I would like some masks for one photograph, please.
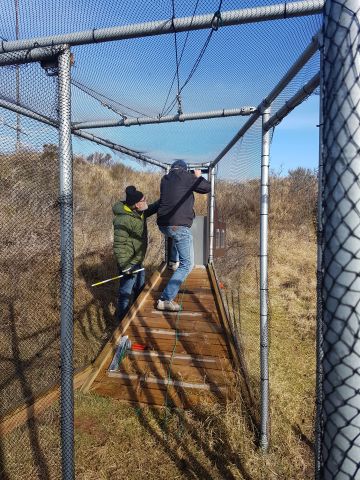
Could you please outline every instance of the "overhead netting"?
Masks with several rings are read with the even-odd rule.
[[[302,52],[320,28],[321,22],[319,15],[221,28],[213,29],[73,47],[74,58],[72,98],[73,122],[140,117],[157,117],[177,113],[179,106],[177,95],[181,96],[181,109],[185,113],[249,106],[256,107]],[[232,1],[213,1],[173,2],[169,0],[158,2],[78,2],[70,6],[64,1],[36,1],[31,3],[31,11],[26,3],[19,2],[19,24],[20,38],[62,33],[182,17],[276,4],[274,0]],[[96,129],[91,132],[125,146],[148,153],[155,158],[166,161],[181,157],[194,162],[212,160],[246,120],[242,117],[232,117],[227,119],[169,124]],[[5,2],[0,27],[1,36],[8,40],[15,38],[15,10],[12,2]],[[318,70],[318,61],[314,59],[274,107],[304,84]]]

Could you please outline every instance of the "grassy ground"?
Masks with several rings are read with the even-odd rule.
[[[77,479],[236,479],[307,479],[312,477],[312,458],[315,362],[315,240],[313,222],[315,181],[307,172],[298,172],[288,177],[272,179],[272,205],[269,275],[270,281],[270,339],[271,443],[268,455],[259,454],[256,424],[251,421],[251,413],[258,410],[259,390],[258,225],[258,182],[239,185],[224,184],[218,193],[218,203],[227,222],[227,257],[216,264],[226,290],[240,287],[241,301],[239,329],[254,399],[254,405],[245,405],[240,381],[237,398],[227,406],[204,405],[192,412],[173,411],[164,420],[164,411],[136,408],[93,395],[75,394],[76,474]],[[36,397],[36,391],[58,379],[59,366],[58,295],[58,258],[48,255],[57,239],[57,232],[45,236],[48,226],[59,225],[53,209],[54,197],[37,196],[31,201],[16,194],[11,175],[28,183],[34,174],[31,170],[35,157],[24,167],[23,160],[17,165],[13,158],[2,162],[2,168],[8,164],[8,195],[1,195],[3,212],[9,211],[6,252],[1,293],[3,313],[0,334],[2,395],[0,401],[0,410],[5,411],[20,400],[29,402]],[[157,195],[158,178],[135,173],[121,166],[107,167],[86,164],[79,159],[75,169],[75,274],[75,357],[77,366],[86,364],[97,355],[114,328],[115,284],[95,291],[88,286],[94,281],[111,276],[116,272],[111,251],[111,204],[121,196],[125,185],[135,183],[154,200]],[[55,405],[35,421],[31,421],[0,440],[0,480],[58,479],[60,469],[59,408]],[[148,265],[158,263],[161,238],[155,226],[151,225]],[[28,232],[27,225],[33,221],[40,206],[46,204],[40,221]],[[25,209],[27,223],[13,220],[20,207]],[[44,173],[53,181],[51,164]],[[32,186],[20,185],[20,192]],[[199,212],[205,213],[205,206],[201,203]]]
[[[288,233],[280,244],[272,238],[271,282],[271,330],[270,347],[271,423],[271,445],[268,455],[262,455],[257,448],[256,426],[249,419],[249,414],[241,398],[241,389],[234,402],[227,405],[204,405],[192,412],[174,411],[165,416],[165,411],[131,407],[111,399],[77,393],[75,422],[76,442],[76,478],[81,480],[104,479],[225,479],[312,479],[313,410],[314,406],[314,305],[311,301],[313,293],[315,249],[313,238],[296,238],[294,233]],[[44,414],[37,424],[37,443],[27,425],[7,437],[2,447],[9,479],[42,478],[59,478],[59,461],[58,410],[54,408]],[[245,356],[257,406],[258,402],[259,340],[257,310],[244,306],[241,325]],[[251,307],[252,299],[250,288],[244,292],[243,302]],[[255,277],[249,269],[249,279]],[[49,477],[43,477],[45,471]]]

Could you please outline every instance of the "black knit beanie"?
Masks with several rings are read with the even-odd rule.
[[[143,197],[144,196],[142,192],[136,190],[135,186],[129,186],[125,188],[126,195],[126,199],[125,201],[128,206],[132,206],[139,202]]]

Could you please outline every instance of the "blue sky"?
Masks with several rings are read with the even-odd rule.
[[[276,127],[271,147],[271,168],[277,171],[282,171],[285,175],[288,170],[293,169],[299,166],[312,169],[317,168],[318,164],[318,156],[319,140],[318,138],[319,130],[317,126],[319,122],[319,95],[313,95],[307,101],[303,103],[287,116],[280,125]]]
[[[300,55],[318,29],[320,22],[319,16],[257,23],[219,29],[213,36],[199,67],[182,93],[182,101],[185,113],[251,105],[256,107]],[[111,98],[151,116],[161,113],[175,68],[174,35],[166,35],[132,40],[74,47],[75,65],[72,71],[73,78]],[[69,4],[68,0],[20,0],[20,37],[30,37],[169,17],[171,13],[171,0],[158,0],[155,6],[153,0],[131,0],[100,2],[96,0],[82,0]],[[226,145],[247,119],[238,117],[206,121],[92,130],[94,134],[168,162],[180,157],[190,161],[211,161]],[[312,97],[297,109],[276,128],[272,146],[272,168],[283,171],[301,166],[316,168],[317,150],[318,97]],[[55,83],[40,67],[28,66],[21,69],[21,101],[31,109],[50,116],[56,116]],[[120,118],[117,114],[102,106],[73,86],[73,121]],[[209,32],[204,30],[189,34],[180,69],[180,83],[185,81]],[[2,15],[0,19],[0,34],[5,38],[14,38],[14,5],[12,0],[4,0]],[[318,67],[316,58],[315,63],[308,65],[274,106],[274,111],[312,76]],[[15,70],[3,69],[0,94],[12,100],[15,95]],[[94,144],[74,140],[74,152],[86,154],[103,149]],[[175,0],[176,11],[179,16],[190,14],[196,2]],[[254,145],[259,143],[255,140],[255,144],[251,142],[242,158],[250,166],[259,160]],[[216,11],[218,0],[199,1],[199,13]],[[223,0],[222,9],[226,10],[244,7],[244,0]],[[36,140],[33,129],[24,139],[36,146],[42,144],[44,135],[40,130]],[[15,137],[10,128],[0,124],[1,138]],[[246,0],[246,5],[264,5],[273,3],[277,0]],[[187,33],[178,34],[180,49],[187,38]],[[169,98],[174,98],[176,93],[174,84]]]
[[[319,95],[313,95],[289,114],[275,129],[271,146],[271,168],[277,172],[286,175],[289,170],[299,167],[303,167],[311,169],[316,169],[318,165],[318,149],[319,141],[318,137],[319,131],[317,126],[319,122]],[[190,145],[191,158],[197,159],[197,152],[205,151],[211,142],[210,136],[205,134],[197,143],[193,149]],[[106,150],[87,142],[80,142],[75,139],[74,144],[74,148],[75,152],[88,154],[95,150]],[[219,153],[226,144],[226,136],[224,136],[224,144],[211,147]],[[137,169],[137,163],[130,160],[125,160],[125,163]],[[179,156],[187,149],[179,145]],[[153,127],[155,135],[158,127],[155,124]],[[159,151],[156,158],[162,157],[161,152]],[[106,131],[103,131],[103,135],[106,139]],[[174,143],[168,146],[174,149]],[[166,141],[161,147],[166,148]],[[166,129],[172,128],[169,124]],[[222,122],[221,118],[218,122]]]

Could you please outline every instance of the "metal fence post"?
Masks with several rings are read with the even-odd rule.
[[[321,479],[360,479],[360,312],[360,163],[359,159],[360,143],[360,54],[359,50],[360,36],[360,6],[358,0],[327,0],[325,7],[324,37],[323,100],[324,191],[323,202],[324,221],[323,228],[323,305],[322,312],[324,329],[323,334],[323,401],[322,416],[323,426]]]
[[[69,46],[64,46],[64,51],[58,55],[59,129],[60,192],[61,264],[61,433],[62,455],[62,480],[74,480],[74,411],[73,388],[73,288],[74,283],[73,276],[73,265],[74,261],[73,248],[73,175],[71,134],[71,90],[70,86],[71,70],[70,50]]]
[[[261,168],[260,216],[260,364],[261,386],[261,432],[260,445],[263,451],[267,451],[269,443],[268,433],[269,427],[269,383],[268,360],[268,219],[269,197],[269,166],[270,144],[270,131],[263,128],[270,117],[270,108],[265,108],[262,114],[262,145]]]
[[[320,57],[320,94],[319,129],[319,153],[318,176],[317,214],[317,301],[316,324],[316,407],[315,430],[315,479],[320,480],[321,458],[322,426],[322,388],[323,374],[322,370],[323,346],[322,300],[322,288],[323,274],[322,263],[323,241],[322,209],[323,189],[323,142],[322,138],[323,134],[323,112],[322,108],[323,88],[323,42],[322,37],[319,39]]]
[[[211,185],[210,207],[209,210],[209,263],[213,263],[214,253],[214,225],[215,203],[215,168],[209,168],[209,173]]]

